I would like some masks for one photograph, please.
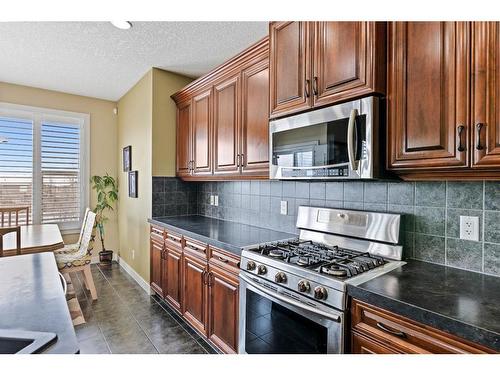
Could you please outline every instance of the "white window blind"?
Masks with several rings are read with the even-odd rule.
[[[31,215],[33,183],[33,122],[30,120],[0,117],[0,207],[16,207],[29,206]],[[19,220],[25,223],[25,210],[20,215]]]
[[[73,125],[43,122],[41,130],[41,164],[42,186],[42,223],[55,223],[79,221],[81,209],[80,193],[81,189],[80,166],[80,128]]]
[[[89,115],[39,108],[0,103],[0,207],[9,207],[30,206],[31,223],[57,223],[62,231],[77,231],[80,227],[84,211],[88,204],[88,188],[89,146],[88,141]]]

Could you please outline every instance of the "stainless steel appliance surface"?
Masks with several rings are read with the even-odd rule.
[[[239,353],[278,353],[282,354],[301,353],[343,353],[345,349],[345,339],[347,304],[346,283],[360,284],[403,265],[402,258],[402,248],[399,244],[400,215],[302,206],[298,209],[297,226],[300,230],[299,237],[288,241],[266,243],[243,250],[240,266],[240,306]]]
[[[270,179],[319,179],[323,180],[350,179],[368,179],[381,177],[384,172],[381,164],[383,148],[379,143],[383,136],[379,130],[380,122],[380,99],[373,96],[368,97],[280,119],[270,121]]]

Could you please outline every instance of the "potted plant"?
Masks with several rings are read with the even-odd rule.
[[[118,200],[118,187],[115,179],[107,174],[103,176],[93,175],[90,180],[93,189],[96,191],[97,197],[97,203],[94,209],[96,216],[96,223],[102,247],[102,249],[99,253],[100,262],[105,265],[110,265],[112,261],[113,251],[106,249],[104,241],[105,237],[104,230],[104,225],[108,220],[104,213],[109,210],[113,211],[113,204]]]

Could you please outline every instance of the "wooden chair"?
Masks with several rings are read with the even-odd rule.
[[[30,206],[21,206],[19,207],[0,207],[0,214],[1,216],[0,227],[14,227],[19,225],[19,217],[21,212],[26,211],[26,217],[25,224],[21,225],[29,225],[29,212]]]
[[[84,282],[86,287],[90,292],[93,300],[97,300],[97,294],[90,267],[92,253],[95,234],[95,220],[96,214],[87,209],[78,243],[74,244],[65,245],[63,249],[54,251],[54,253],[59,271],[63,274],[68,273],[82,272],[84,277]]]
[[[21,254],[21,239],[20,226],[15,226],[17,227],[12,227],[0,228],[0,257],[4,257],[3,246],[3,236],[9,233],[16,233],[16,254],[19,255]]]

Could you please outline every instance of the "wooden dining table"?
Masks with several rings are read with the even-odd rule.
[[[21,236],[21,254],[39,253],[40,252],[53,251],[64,247],[64,245],[61,233],[57,224],[41,224],[37,225],[20,226]],[[10,233],[5,235],[3,240],[4,250],[4,256],[16,255],[16,233]]]

